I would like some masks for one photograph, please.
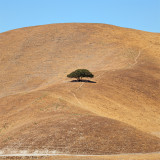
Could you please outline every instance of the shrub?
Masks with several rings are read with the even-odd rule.
[[[94,76],[89,70],[85,69],[78,69],[74,71],[67,75],[68,78],[75,78],[79,81],[81,81],[83,77],[86,77],[93,78]]]

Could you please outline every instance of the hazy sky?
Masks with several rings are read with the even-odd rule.
[[[131,28],[153,32],[160,32],[160,0],[0,0],[0,33],[5,31],[23,27],[39,25],[55,23],[62,23],[79,22],[96,23],[100,23],[111,24],[123,27]]]

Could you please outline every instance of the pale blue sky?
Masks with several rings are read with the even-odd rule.
[[[155,32],[160,32],[160,0],[0,0],[0,32],[5,32],[5,31],[23,27],[56,23],[84,22],[87,23],[102,23],[115,25],[123,27],[132,28],[146,31]]]

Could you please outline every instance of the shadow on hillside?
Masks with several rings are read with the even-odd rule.
[[[97,83],[95,81],[85,80],[79,80],[81,81],[76,80],[73,80],[69,82],[80,82],[93,83]]]

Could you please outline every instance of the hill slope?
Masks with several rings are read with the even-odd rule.
[[[0,95],[1,99],[0,104],[0,146],[2,150],[7,147],[21,149],[42,149],[44,145],[48,149],[60,151],[64,153],[103,154],[112,153],[124,153],[145,152],[160,151],[160,139],[158,138],[160,134],[160,113],[159,109],[160,99],[160,34],[151,33],[102,24],[54,24],[49,25],[24,28],[3,33],[0,34],[0,91]],[[95,74],[94,83],[70,83],[66,76],[70,72],[78,68],[87,68]],[[75,150],[72,148],[79,148]]]

